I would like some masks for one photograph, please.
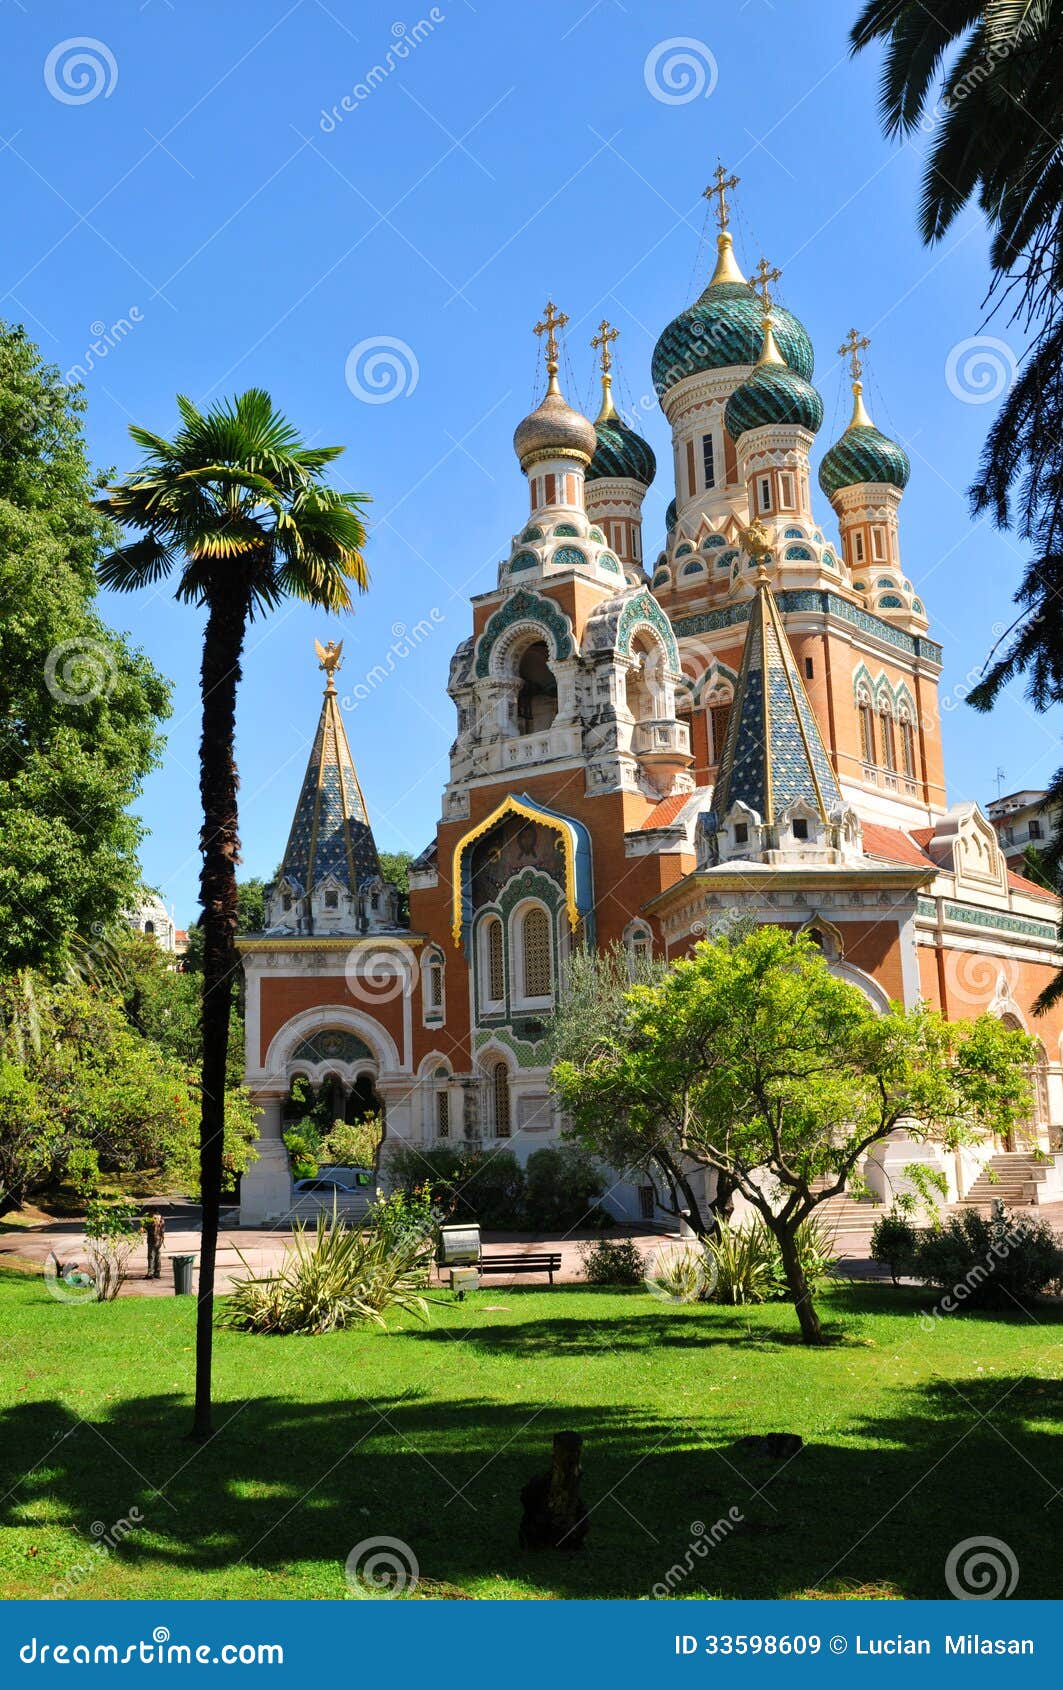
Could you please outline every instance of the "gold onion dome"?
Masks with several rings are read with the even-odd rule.
[[[514,434],[514,449],[524,471],[536,462],[554,457],[572,457],[589,466],[598,444],[594,426],[589,419],[571,407],[564,398],[557,383],[556,374],[551,373],[549,389],[539,406],[520,422]]]
[[[597,447],[597,436],[590,420],[568,405],[561,392],[557,379],[559,345],[557,331],[568,322],[568,317],[549,300],[542,319],[533,331],[540,338],[545,335],[546,367],[549,378],[547,391],[539,406],[520,423],[514,433],[514,449],[525,473],[535,462],[557,457],[571,457],[588,467]]]

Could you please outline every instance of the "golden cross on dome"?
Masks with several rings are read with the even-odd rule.
[[[558,366],[558,345],[556,331],[564,326],[569,320],[568,314],[558,311],[552,301],[548,300],[544,313],[543,320],[536,324],[533,332],[538,336],[546,335],[546,366],[549,373],[555,376]]]
[[[863,365],[859,354],[870,346],[870,340],[866,337],[860,337],[854,327],[849,333],[846,339],[838,350],[839,357],[850,359],[850,364],[853,382],[860,381]]]
[[[778,281],[781,277],[782,271],[777,267],[770,267],[766,258],[762,257],[755,273],[750,279],[750,284],[761,293],[765,318],[770,316],[773,301],[769,290],[771,284]]]
[[[715,198],[719,203],[712,209],[720,231],[728,227],[730,213],[726,198],[727,192],[734,189],[739,185],[740,179],[734,174],[727,176],[721,162],[718,161],[714,181],[705,189],[702,197],[710,201]]]
[[[610,344],[618,338],[620,333],[619,329],[612,327],[604,317],[599,326],[599,332],[590,342],[592,348],[600,351],[600,364],[603,375],[607,375],[611,369],[612,359]]]

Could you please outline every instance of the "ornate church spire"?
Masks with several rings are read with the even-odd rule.
[[[343,722],[334,677],[342,661],[342,644],[314,642],[320,665],[327,679],[319,720],[278,879],[278,888],[301,902],[304,916],[316,914],[316,894],[328,882],[356,903],[364,883],[381,878],[378,853]]]
[[[771,552],[760,550],[756,589],[713,801],[718,830],[723,827],[734,804],[741,803],[757,815],[763,828],[775,829],[783,812],[800,800],[826,827],[832,811],[842,805],[840,788],[774,598],[764,560]]]

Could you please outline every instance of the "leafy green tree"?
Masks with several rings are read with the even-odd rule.
[[[136,426],[129,432],[143,452],[142,466],[111,487],[98,505],[106,516],[137,535],[102,561],[98,577],[110,588],[131,592],[178,574],[177,599],[207,609],[201,672],[202,730],[200,745],[202,977],[202,1106],[200,1132],[202,1223],[200,1285],[197,1315],[195,1437],[210,1437],[214,1282],[222,1178],[229,1029],[237,962],[234,941],[239,913],[236,867],[239,856],[235,716],[242,653],[248,625],[290,596],[334,613],[351,608],[351,585],[366,588],[364,494],[339,492],[324,483],[324,473],[343,448],[306,446],[263,390],[252,389],[203,413],[179,395],[180,427],[171,440]]]
[[[1063,700],[1063,481],[1063,176],[1058,153],[1063,126],[1063,0],[868,0],[851,34],[854,52],[881,42],[885,48],[881,108],[886,133],[907,138],[920,129],[934,136],[923,177],[920,231],[927,245],[942,239],[966,204],[975,199],[991,230],[989,300],[997,309],[1006,306],[1019,331],[1030,337],[1026,354],[987,438],[971,497],[974,514],[986,514],[1030,543],[1033,553],[1015,595],[1020,615],[991,657],[986,677],[968,696],[975,709],[988,710],[1008,680],[1026,674],[1028,695],[1040,711]],[[1057,830],[1045,852],[1045,868],[1053,878],[1063,869],[1063,831]],[[1041,1011],[1063,995],[1063,969],[1037,1001]],[[1049,801],[1063,804],[1063,767],[1050,784]]]
[[[121,999],[80,981],[46,982],[24,974],[0,982],[0,1212],[17,1207],[64,1178],[74,1177],[88,1191],[104,1176],[148,1169],[167,1175],[175,1185],[194,1191],[198,1176],[196,1119],[199,1105],[198,1075],[177,1046],[168,1050],[130,1025]],[[246,1167],[254,1134],[251,1108],[245,1094],[233,1086],[229,1094],[225,1160],[231,1175]]]
[[[552,1073],[559,1100],[586,1146],[617,1167],[631,1166],[640,1142],[643,1155],[666,1153],[675,1165],[725,1175],[753,1206],[775,1237],[805,1343],[821,1342],[821,1327],[798,1248],[797,1231],[819,1205],[842,1191],[864,1157],[902,1123],[915,1139],[933,1139],[950,1148],[1018,1127],[1030,1107],[1029,1068],[1034,1042],[988,1015],[967,1023],[950,1023],[925,1006],[877,1015],[859,989],[832,976],[821,952],[808,938],[766,926],[740,939],[707,940],[649,984],[636,984],[627,992],[625,1022],[583,1044],[575,1026]]]
[[[253,877],[247,880],[237,880],[237,917],[236,934],[242,934],[261,932],[265,926],[265,883],[260,877]],[[203,930],[199,922],[191,924],[188,930],[188,944],[181,966],[186,973],[201,974],[203,965]]]
[[[30,967],[60,970],[77,942],[87,943],[136,900],[140,877],[136,854],[143,829],[129,810],[159,752],[158,722],[169,712],[169,688],[144,656],[101,621],[95,610],[94,562],[113,535],[105,519],[90,506],[94,487],[82,436],[83,399],[63,386],[57,370],[45,364],[22,329],[0,325],[0,974]]]

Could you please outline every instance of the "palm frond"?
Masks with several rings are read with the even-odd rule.
[[[100,560],[97,566],[97,577],[103,587],[118,591],[132,591],[154,583],[164,578],[170,573],[175,560],[172,552],[151,534],[117,549]]]

